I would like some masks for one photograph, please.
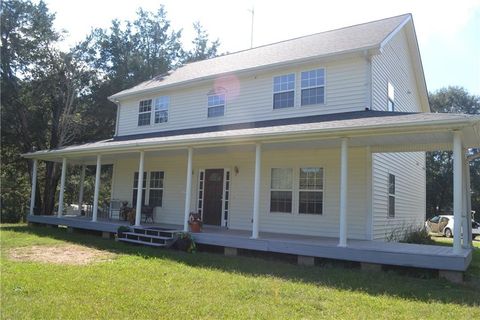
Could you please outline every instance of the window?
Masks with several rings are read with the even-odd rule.
[[[154,116],[154,123],[163,123],[168,122],[169,97],[167,96],[162,96],[155,99]]]
[[[388,217],[395,217],[395,175],[391,174],[389,174],[388,183]]]
[[[394,89],[393,85],[389,82],[388,83],[387,95],[388,99],[388,106],[387,104],[388,111],[395,111],[394,96]]]
[[[138,189],[138,185],[139,173],[137,172],[134,173],[133,186],[133,193],[132,206],[136,208]],[[145,203],[146,188],[147,182],[147,172],[144,172],[143,175],[142,194],[142,205],[146,204]]]
[[[273,109],[278,109],[292,107],[294,106],[294,98],[295,78],[295,74],[290,74],[286,75],[278,76],[273,78]]]
[[[300,168],[299,177],[299,214],[323,214],[323,168]]]
[[[225,110],[225,94],[221,93],[223,94],[213,94],[208,96],[208,117],[215,117],[224,116]]]
[[[138,126],[150,125],[151,118],[152,100],[150,99],[148,100],[143,100],[139,102],[139,109],[138,122]]]
[[[275,212],[292,213],[292,200],[293,170],[290,168],[271,168],[271,191],[270,208],[270,212]]]
[[[325,100],[325,69],[317,69],[315,70],[307,71],[301,73],[301,105],[303,106],[307,105],[324,104]]]
[[[150,171],[149,196],[149,205],[152,206],[157,207],[161,207],[162,205],[163,198],[164,178],[164,172],[162,171],[152,171],[151,173]]]

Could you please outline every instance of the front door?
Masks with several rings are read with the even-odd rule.
[[[204,199],[203,218],[203,222],[208,225],[221,225],[222,219],[222,203],[223,191],[224,169],[206,169],[205,172],[205,182]]]

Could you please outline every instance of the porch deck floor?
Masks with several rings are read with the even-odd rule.
[[[193,234],[195,241],[198,243],[225,247],[290,254],[351,261],[411,267],[458,271],[465,271],[471,261],[472,249],[462,249],[461,254],[454,254],[452,246],[445,246],[410,244],[391,242],[349,239],[346,247],[338,247],[338,238],[261,232],[258,239],[250,239],[251,231],[229,229],[205,225],[202,232]],[[115,220],[106,220],[102,219],[96,222],[91,222],[88,217],[72,216],[64,216],[60,218],[56,216],[28,216],[27,221],[37,223],[59,225],[63,225],[75,228],[109,232],[116,232],[119,226],[128,224],[128,222]],[[177,230],[183,230],[183,226],[170,224],[146,224],[141,226],[163,228]]]

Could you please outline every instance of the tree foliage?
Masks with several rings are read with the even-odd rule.
[[[35,150],[59,148],[63,146],[108,138],[114,134],[116,105],[107,98],[113,94],[176,68],[193,56],[198,60],[215,55],[218,47],[218,40],[209,47],[207,34],[198,23],[199,41],[204,56],[199,56],[200,49],[189,52],[184,50],[181,43],[181,31],[173,30],[163,5],[154,13],[139,9],[135,20],[122,22],[114,19],[108,29],[94,29],[86,39],[66,52],[59,50],[58,45],[64,35],[53,28],[54,16],[43,1],[35,2],[28,0],[6,0],[1,2],[1,45],[2,161],[2,217],[26,211],[28,204],[32,165],[19,155]],[[37,183],[36,204],[40,212],[48,214],[54,211],[60,171],[58,164],[40,162]],[[70,167],[68,171],[67,190],[76,190],[75,182],[79,173],[78,168]]]
[[[427,153],[426,161],[427,177],[427,215],[432,216],[441,213],[447,213],[451,212],[453,204],[453,165],[452,152],[443,152],[438,151]],[[480,114],[480,97],[478,96],[469,94],[464,88],[451,86],[451,87],[441,89],[429,95],[429,100],[432,112],[441,112],[476,114]],[[472,196],[472,209],[480,213],[480,158],[470,161],[470,169]],[[479,153],[479,149],[470,149],[467,156],[472,156]]]

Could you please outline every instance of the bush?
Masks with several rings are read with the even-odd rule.
[[[426,229],[418,226],[411,225],[409,226],[404,226],[397,228],[393,229],[390,234],[385,239],[390,242],[396,242],[418,244],[424,244],[429,245],[434,243]]]

